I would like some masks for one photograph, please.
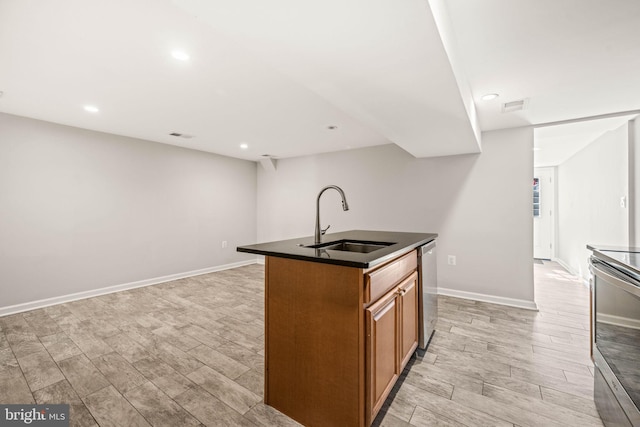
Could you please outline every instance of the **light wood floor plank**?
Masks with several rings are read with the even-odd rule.
[[[298,424],[262,402],[264,371],[264,266],[252,265],[7,316],[0,318],[0,396],[7,403],[57,403],[67,395],[79,425],[157,425],[165,423],[254,426],[294,426]],[[554,262],[534,265],[539,312],[439,295],[439,319],[430,349],[414,357],[374,423],[375,427],[577,426],[601,426],[593,400],[593,366],[589,357],[588,289]],[[167,415],[159,416],[161,407]]]
[[[524,411],[531,411],[542,417],[550,418],[566,426],[586,427],[591,426],[601,427],[602,423],[600,419],[575,411],[564,406],[556,405],[555,403],[529,397],[522,394],[513,393],[508,390],[485,383],[482,394],[511,407],[519,408]]]

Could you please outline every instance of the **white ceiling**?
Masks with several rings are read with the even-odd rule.
[[[544,123],[639,109],[640,105],[640,41],[640,0],[448,0],[448,5],[468,79],[476,99],[483,94],[497,92],[501,98],[478,105],[478,115],[483,130]],[[501,103],[528,98],[528,107],[522,112],[506,114],[500,112]]]
[[[519,0],[326,0],[318,3],[295,0],[111,0],[107,2],[95,0],[0,0],[0,111],[90,129],[255,160],[265,153],[281,158],[389,143],[395,143],[417,157],[479,152],[479,131],[533,124],[640,109],[640,79],[635,77],[640,65],[640,4],[635,0]],[[513,113],[500,113],[500,103],[527,98],[527,109]],[[179,48],[191,56],[187,62],[176,61],[170,53]],[[498,100],[483,102],[479,98],[490,91],[500,93]],[[98,106],[101,112],[92,114],[82,110],[87,103]],[[192,139],[170,137],[171,131],[195,135]]]
[[[637,117],[632,115],[630,116],[623,116],[571,123],[554,126],[542,127],[535,129],[534,167],[546,167],[559,165],[587,146],[605,133],[619,128],[629,121]]]

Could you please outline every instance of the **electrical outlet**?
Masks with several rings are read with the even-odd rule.
[[[225,240],[226,241],[222,241],[221,246],[223,248],[227,248],[227,241]]]
[[[448,255],[448,264],[451,265],[456,265],[456,256],[452,255]]]

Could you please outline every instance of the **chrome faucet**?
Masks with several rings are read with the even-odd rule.
[[[330,189],[334,189],[339,192],[342,199],[342,206],[344,211],[350,210],[349,209],[344,192],[340,187],[334,185],[330,185],[323,188],[319,193],[317,197],[316,210],[315,240],[315,244],[321,243],[321,236],[325,234],[328,229],[329,229],[330,225],[326,228],[322,229],[320,225],[320,200],[321,196],[326,190]]]

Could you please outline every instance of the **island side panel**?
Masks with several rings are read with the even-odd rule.
[[[363,269],[267,256],[265,269],[266,299],[265,313],[266,319],[265,354],[265,402],[306,426],[364,426],[364,348]]]

